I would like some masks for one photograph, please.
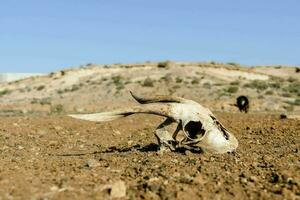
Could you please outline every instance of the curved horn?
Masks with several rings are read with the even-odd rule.
[[[173,118],[171,115],[170,109],[170,105],[166,104],[154,104],[150,105],[147,105],[134,107],[122,110],[120,110],[109,112],[96,113],[88,114],[76,114],[68,115],[71,117],[84,120],[93,121],[99,122],[110,121],[124,117],[134,114],[140,113],[147,114],[152,114],[166,117]]]
[[[187,101],[186,99],[180,97],[168,96],[163,95],[159,95],[152,97],[144,97],[138,96],[134,94],[130,91],[130,93],[135,100],[141,104],[158,103],[183,103]]]

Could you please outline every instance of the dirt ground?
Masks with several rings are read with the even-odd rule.
[[[112,189],[110,185],[122,180],[126,187],[126,196],[121,199],[300,199],[300,121],[289,119],[280,119],[279,115],[263,114],[216,113],[225,126],[235,134],[239,141],[239,148],[235,154],[216,155],[201,153],[193,153],[189,151],[158,153],[156,142],[153,131],[162,118],[154,116],[138,115],[111,122],[100,124],[72,119],[63,115],[35,115],[7,117],[0,116],[0,199],[107,199],[112,198]]]

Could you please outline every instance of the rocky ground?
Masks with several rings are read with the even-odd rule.
[[[43,76],[33,77],[18,81],[0,84],[0,199],[112,199],[116,198],[127,199],[300,199],[300,69],[296,67],[242,67],[234,63],[223,64],[213,63],[185,63],[163,62],[126,65],[101,66],[90,64],[78,68],[60,71]],[[67,117],[69,113],[101,112],[136,104],[129,95],[130,90],[139,95],[159,94],[179,96],[195,100],[214,111],[221,121],[239,139],[239,146],[236,153],[219,155],[197,152],[192,152],[182,149],[176,152],[159,153],[153,131],[163,119],[155,116],[137,115],[106,123],[97,123],[78,120]],[[250,99],[250,112],[246,114],[238,113],[237,108],[232,105],[238,95],[247,95]],[[288,118],[283,119],[281,114],[286,114]]]
[[[239,148],[235,154],[216,155],[186,151],[172,152],[161,154],[157,153],[157,147],[153,131],[162,118],[148,115],[136,115],[119,120],[100,124],[72,119],[63,115],[36,115],[0,117],[0,199],[106,199],[111,198],[132,199],[300,199],[300,121],[292,119],[280,119],[279,115],[265,114],[219,113],[217,115],[228,129],[234,133],[239,141]]]

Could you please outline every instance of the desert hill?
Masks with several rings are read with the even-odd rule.
[[[106,109],[118,108],[126,104],[130,105],[135,103],[129,95],[129,91],[133,91],[138,94],[143,95],[163,94],[180,96],[198,101],[213,110],[238,112],[232,105],[238,95],[247,95],[251,101],[251,112],[300,112],[300,77],[299,68],[295,67],[278,66],[264,67],[266,66],[246,67],[233,63],[224,64],[212,62],[206,63],[195,63],[166,61],[157,63],[151,62],[136,64],[128,64],[102,65],[90,64],[56,72],[41,76],[35,76],[12,82],[0,83],[0,110],[2,114],[28,113],[87,112],[102,111]]]

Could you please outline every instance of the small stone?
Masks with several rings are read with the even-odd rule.
[[[257,182],[257,177],[255,176],[250,176],[249,179],[251,182]]]
[[[154,178],[150,178],[149,181],[150,182],[160,181],[159,180],[159,178],[157,177],[152,177]]]
[[[54,146],[58,145],[58,141],[49,141],[48,145],[50,146]]]
[[[193,182],[193,177],[189,176],[191,175],[185,174],[180,180],[181,183],[190,184]]]
[[[117,135],[121,135],[121,132],[117,130],[113,130],[113,133]]]
[[[246,182],[248,182],[246,178],[241,178],[241,183],[246,184],[248,183]]]
[[[180,162],[176,159],[174,159],[171,161],[175,164],[178,164]]]
[[[20,150],[24,149],[24,147],[20,145],[16,148],[18,148]]]
[[[153,184],[149,185],[150,192],[151,191],[155,193],[158,193],[161,188],[162,187],[158,184]]]
[[[263,160],[266,162],[270,162],[272,159],[272,157],[268,155],[264,155],[266,156],[263,156]]]
[[[142,132],[141,131],[140,136],[146,136],[146,133]]]
[[[187,150],[185,151],[185,155],[190,156],[194,155],[193,154],[191,151]]]
[[[179,177],[180,175],[180,173],[178,172],[176,172],[172,175],[175,177]]]
[[[97,160],[93,159],[89,159],[86,163],[86,167],[87,166],[91,168],[97,167],[101,165],[100,164]]]
[[[59,189],[58,186],[53,186],[49,189],[52,191],[57,191]]]
[[[46,135],[47,133],[47,131],[43,129],[38,129],[36,132],[36,134],[41,135]]]
[[[123,171],[121,170],[115,169],[111,169],[111,172],[116,173],[121,173]]]
[[[56,131],[60,131],[64,129],[60,126],[54,126],[54,128]]]
[[[125,182],[120,180],[121,181],[118,181],[113,184],[112,183],[111,190],[110,194],[112,198],[121,198],[126,196],[126,187]]]

